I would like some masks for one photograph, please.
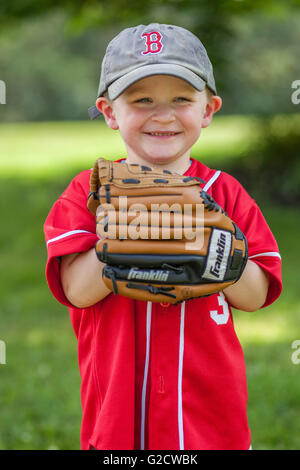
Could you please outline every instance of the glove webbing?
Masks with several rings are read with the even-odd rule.
[[[118,290],[115,275],[114,271],[107,266],[106,269],[106,275],[111,279],[113,287],[114,294],[117,294],[118,292]]]
[[[131,288],[149,291],[151,293],[155,295],[162,294],[176,299],[176,295],[169,293],[169,291],[174,290],[174,287],[159,287],[159,288],[152,285],[141,285],[133,283],[128,283],[125,287]],[[113,287],[114,294],[118,294],[118,289],[114,271],[108,267],[106,269],[106,275],[111,279]]]
[[[125,287],[143,290],[145,290],[155,295],[162,294],[176,299],[176,295],[169,293],[168,291],[174,290],[174,287],[159,287],[159,288],[152,285],[141,285],[132,283],[128,283]]]

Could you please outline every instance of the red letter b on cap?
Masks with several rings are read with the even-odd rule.
[[[145,43],[147,48],[144,52],[143,50],[142,53],[144,55],[151,53],[153,54],[158,53],[162,50],[163,46],[162,41],[161,43],[162,36],[159,32],[155,31],[149,33],[145,33],[141,36],[145,38]]]

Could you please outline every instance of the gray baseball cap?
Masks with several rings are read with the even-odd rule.
[[[183,79],[200,91],[204,90],[207,85],[213,93],[217,94],[213,72],[213,68],[205,48],[199,39],[191,32],[181,27],[167,24],[152,23],[148,25],[140,25],[135,27],[127,28],[121,32],[109,43],[103,60],[97,98],[107,92],[110,100],[114,100],[124,92],[131,85],[141,79],[154,75],[171,75]],[[95,118],[102,113],[94,106],[88,110],[91,119]]]

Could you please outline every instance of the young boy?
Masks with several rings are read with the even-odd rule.
[[[220,109],[222,102],[216,91],[212,67],[203,44],[191,33],[180,27],[155,23],[126,29],[109,43],[103,62],[96,106],[89,110],[92,118],[102,113],[109,127],[119,129],[127,150],[127,162],[154,166],[205,179],[204,187],[248,238],[249,259],[240,280],[222,292],[206,297],[190,300],[176,306],[168,304],[139,301],[113,294],[102,281],[103,264],[97,259],[94,247],[97,241],[94,216],[86,209],[91,170],[83,171],[74,179],[52,208],[44,225],[48,251],[46,274],[51,291],[60,302],[69,307],[72,324],[78,340],[79,367],[82,381],[81,394],[83,413],[81,436],[81,449],[249,449],[252,442],[247,421],[247,393],[245,367],[242,350],[234,330],[231,307],[247,311],[253,311],[271,304],[282,293],[281,260],[276,242],[260,210],[254,201],[234,178],[224,172],[211,169],[190,157],[191,148],[199,138],[202,129],[209,125],[215,112]]]

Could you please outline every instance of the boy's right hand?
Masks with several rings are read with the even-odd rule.
[[[105,264],[100,262],[97,258],[94,247],[87,252],[71,254],[63,256],[61,261],[60,270],[62,287],[67,298],[71,304],[78,308],[86,308],[97,303],[112,292],[106,285],[103,279],[102,272]]]

